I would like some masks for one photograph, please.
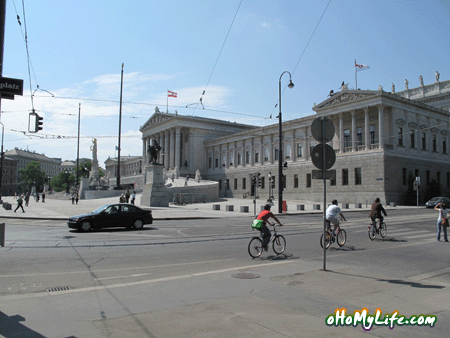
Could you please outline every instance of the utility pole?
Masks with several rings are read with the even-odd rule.
[[[2,77],[4,52],[4,45],[5,27],[6,5],[6,0],[1,0],[0,7],[0,77]],[[0,203],[3,203],[2,199],[2,195],[3,165],[3,147],[4,127],[2,123],[2,142],[1,147],[0,180]],[[0,120],[1,118],[1,92],[0,94]]]
[[[117,168],[116,189],[119,190],[121,189],[120,178],[120,164],[121,144],[121,129],[122,109],[122,102],[123,82],[123,73],[124,63],[122,63],[121,77],[120,98],[119,119],[119,124],[118,145],[118,159]]]

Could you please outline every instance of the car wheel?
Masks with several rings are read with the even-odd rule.
[[[92,230],[92,226],[91,222],[87,221],[83,221],[80,226],[80,228],[79,226],[80,231],[87,232]]]
[[[134,229],[139,230],[143,228],[144,226],[143,221],[139,219],[138,219],[134,221],[133,226]]]

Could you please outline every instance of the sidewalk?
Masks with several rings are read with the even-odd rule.
[[[146,207],[140,205],[141,194],[137,194],[135,204],[140,207],[151,209],[155,220],[184,219],[218,218],[231,217],[254,217],[255,212],[257,216],[266,202],[266,199],[257,199],[254,205],[253,199],[223,198],[216,202],[176,205],[171,203],[168,208],[156,207]],[[2,198],[4,202],[12,203],[12,210],[6,210],[0,206],[0,218],[50,219],[61,220],[67,220],[68,217],[88,213],[104,205],[118,202],[118,197],[107,198],[88,200],[79,200],[78,204],[73,204],[69,197],[66,199],[55,199],[47,197],[44,203],[31,199],[27,208],[24,204],[25,214],[19,208],[15,214],[14,211],[18,202],[11,196],[6,196]],[[287,201],[287,214],[316,213],[323,213],[323,203],[319,202],[299,201]],[[343,212],[354,211],[369,210],[370,206],[363,205],[362,208],[355,208],[355,205],[350,205],[350,209],[342,209]],[[277,214],[278,209],[277,200],[271,211]],[[392,207],[386,206],[386,210],[398,208],[409,208],[407,207]],[[241,207],[247,207],[249,212],[241,212]],[[303,205],[305,210],[297,210],[298,205]],[[234,211],[227,211],[227,206],[233,206]],[[315,210],[314,205],[320,205],[320,210]],[[213,210],[213,206],[218,206],[219,210]]]

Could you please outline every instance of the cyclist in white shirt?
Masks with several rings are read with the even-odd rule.
[[[335,198],[335,200],[333,200],[331,205],[327,208],[326,213],[326,220],[331,222],[330,223],[334,225],[333,232],[335,234],[336,229],[339,225],[339,221],[337,218],[338,214],[345,222],[346,220],[341,210],[338,206],[338,202]]]

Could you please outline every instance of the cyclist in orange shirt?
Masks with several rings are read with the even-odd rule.
[[[265,251],[267,251],[271,236],[271,232],[269,228],[267,227],[266,222],[267,222],[269,218],[273,218],[280,226],[284,226],[281,223],[270,210],[271,206],[270,204],[266,204],[265,206],[264,204],[264,210],[260,212],[256,219],[261,220],[264,222],[263,226],[259,229],[263,235],[263,247]]]

